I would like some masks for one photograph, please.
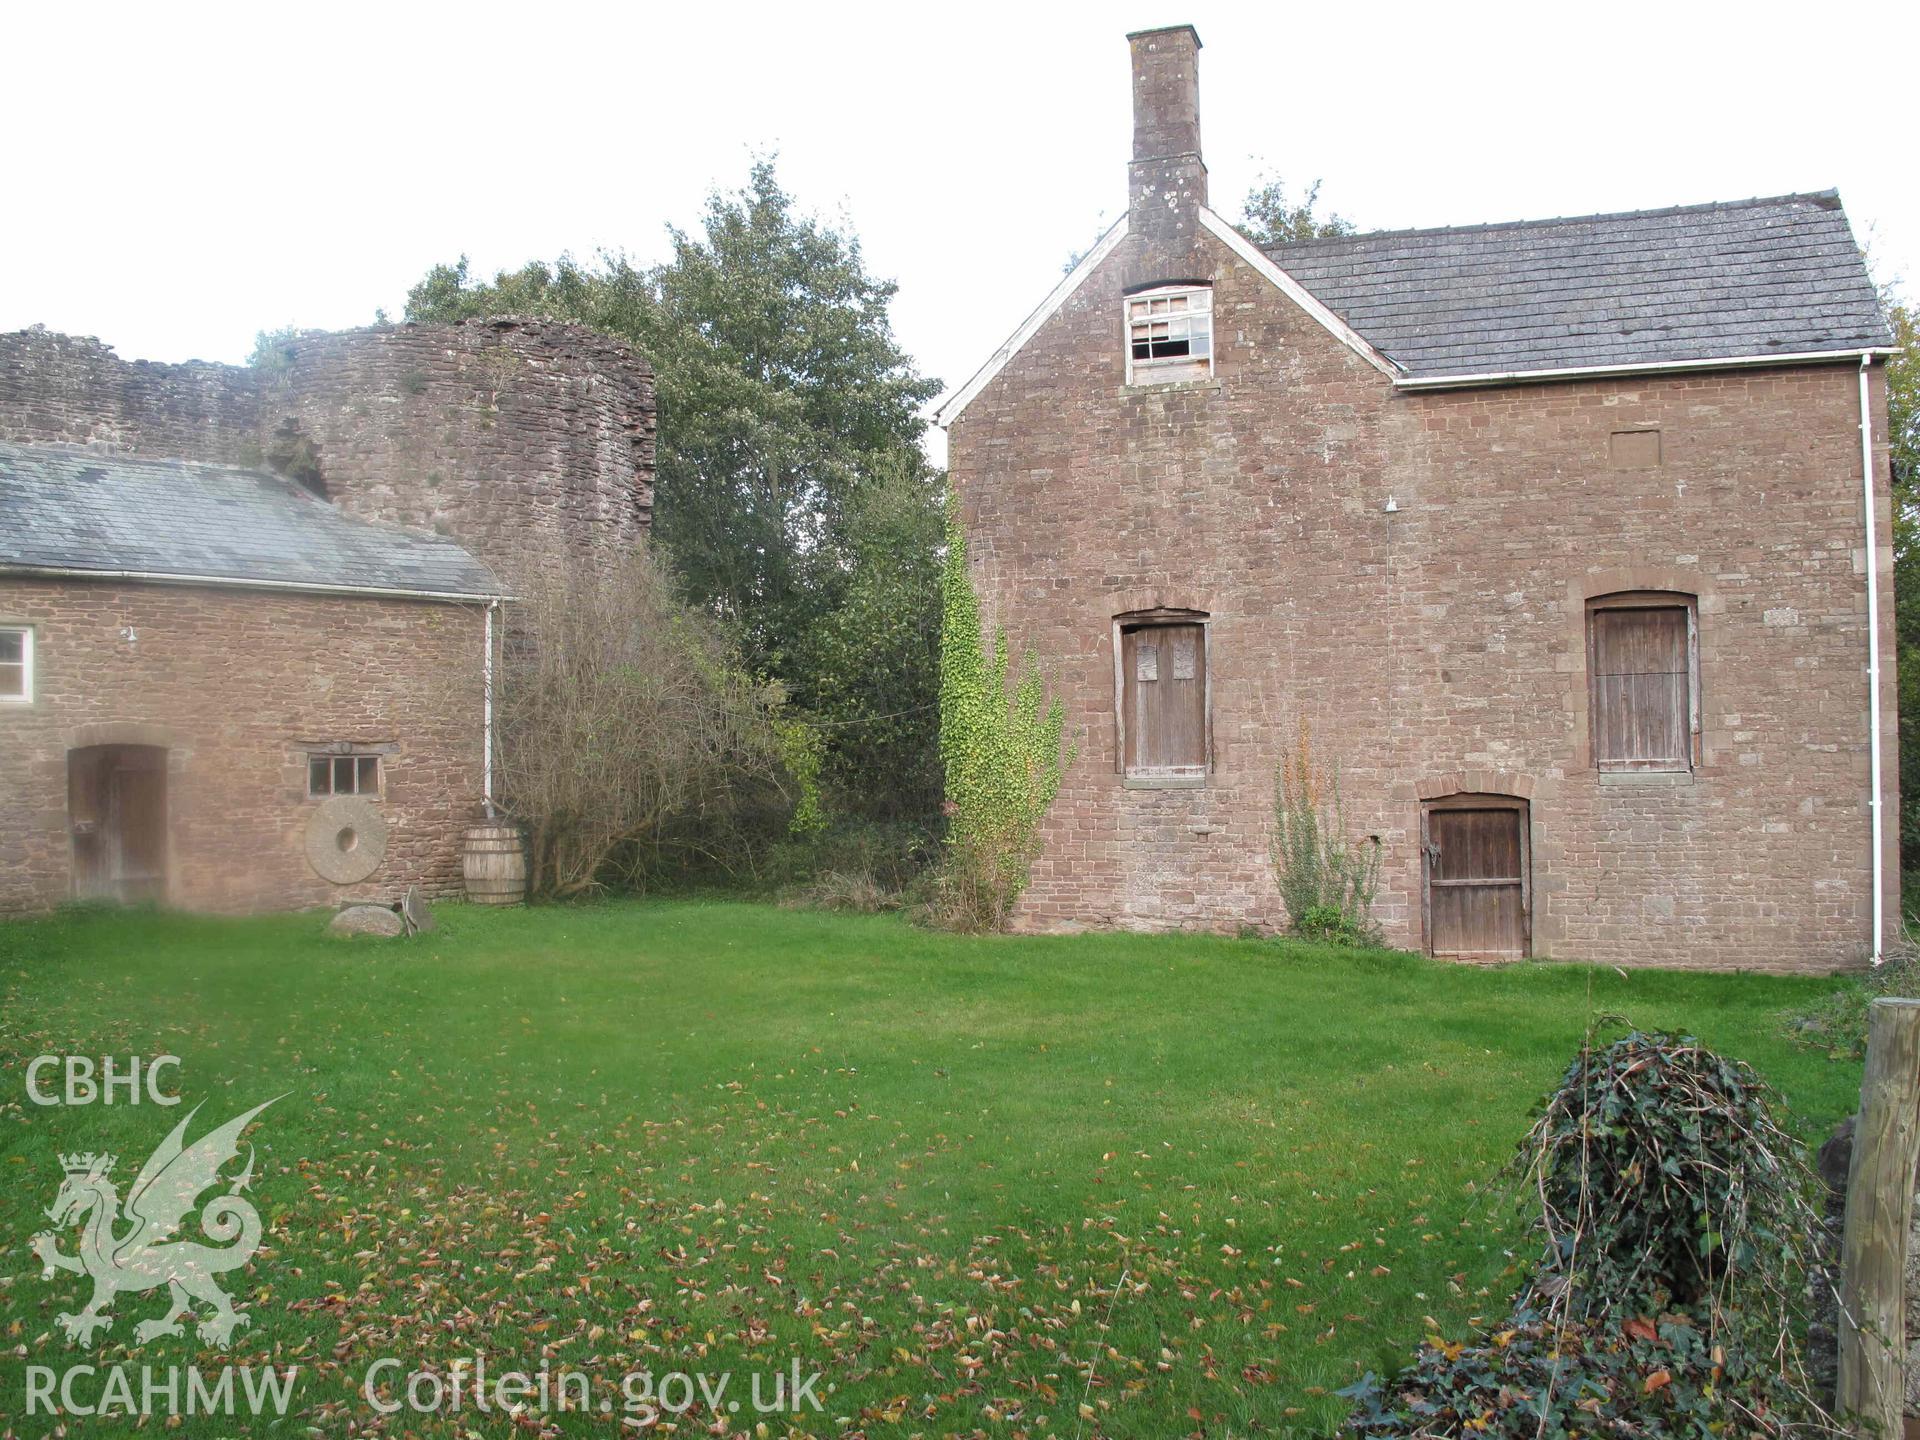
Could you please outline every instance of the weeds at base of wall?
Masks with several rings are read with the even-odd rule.
[[[1809,1048],[1825,1051],[1835,1060],[1857,1060],[1865,1057],[1869,1011],[1872,1001],[1881,997],[1920,998],[1920,929],[1910,920],[1897,941],[1887,947],[1882,965],[1858,974],[1834,977],[1835,989],[1813,1007],[1783,1012],[1782,1024],[1789,1038]]]
[[[1341,945],[1372,946],[1382,943],[1382,934],[1371,913],[1381,868],[1381,847],[1377,836],[1351,840],[1336,767],[1316,761],[1307,722],[1299,724],[1295,743],[1282,754],[1275,771],[1274,830],[1270,853],[1272,869],[1294,934],[1305,939]]]

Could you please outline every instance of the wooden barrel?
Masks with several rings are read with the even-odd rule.
[[[466,893],[472,903],[495,905],[519,904],[524,900],[526,888],[526,863],[521,834],[517,826],[502,822],[491,822],[470,827],[466,832],[463,853],[463,870]]]

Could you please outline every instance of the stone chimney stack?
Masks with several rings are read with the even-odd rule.
[[[1207,171],[1201,155],[1198,94],[1198,53],[1202,43],[1191,25],[1182,25],[1130,33],[1134,123],[1133,154],[1129,169],[1129,231],[1144,238],[1177,245],[1191,245],[1197,232],[1197,208],[1207,203]]]

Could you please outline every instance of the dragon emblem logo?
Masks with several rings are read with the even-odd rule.
[[[195,1319],[203,1341],[224,1349],[235,1330],[251,1322],[219,1287],[216,1277],[245,1265],[259,1247],[263,1229],[255,1206],[239,1194],[250,1187],[255,1161],[250,1146],[246,1166],[200,1212],[201,1229],[213,1245],[175,1236],[201,1195],[219,1182],[221,1169],[238,1156],[240,1134],[274,1100],[269,1100],[186,1146],[182,1141],[199,1106],[183,1118],[142,1167],[122,1204],[111,1174],[117,1156],[91,1153],[59,1156],[66,1177],[48,1214],[56,1229],[42,1232],[31,1242],[49,1280],[62,1270],[88,1275],[94,1284],[91,1300],[79,1313],[61,1313],[56,1320],[71,1344],[89,1345],[97,1332],[113,1325],[109,1307],[118,1292],[145,1293],[166,1285],[170,1298],[166,1315],[140,1323],[135,1331],[140,1342],[183,1334],[182,1320],[195,1318],[194,1302],[213,1306],[213,1315]],[[60,1251],[58,1230],[77,1222],[83,1225],[77,1254]]]

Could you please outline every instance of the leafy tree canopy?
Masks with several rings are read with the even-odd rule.
[[[669,550],[687,596],[739,626],[751,659],[777,675],[788,644],[839,599],[850,571],[849,516],[864,480],[919,456],[923,407],[942,387],[919,373],[891,332],[888,309],[897,287],[868,273],[857,236],[800,213],[778,181],[773,160],[762,158],[740,191],[712,194],[698,234],[670,228],[672,259],[648,270],[613,252],[585,264],[568,255],[475,281],[466,261],[435,267],[407,296],[407,319],[448,321],[484,315],[523,314],[573,321],[621,336],[653,362],[660,411],[655,537]]]
[[[1262,248],[1304,240],[1355,234],[1356,227],[1351,221],[1331,211],[1320,213],[1319,200],[1322,181],[1316,179],[1303,189],[1296,200],[1283,179],[1268,172],[1251,188],[1243,203],[1238,227]]]
[[[1887,291],[1884,298],[1898,353],[1889,360],[1886,371],[1894,521],[1896,653],[1900,725],[1901,837],[1904,868],[1920,867],[1920,310]]]

